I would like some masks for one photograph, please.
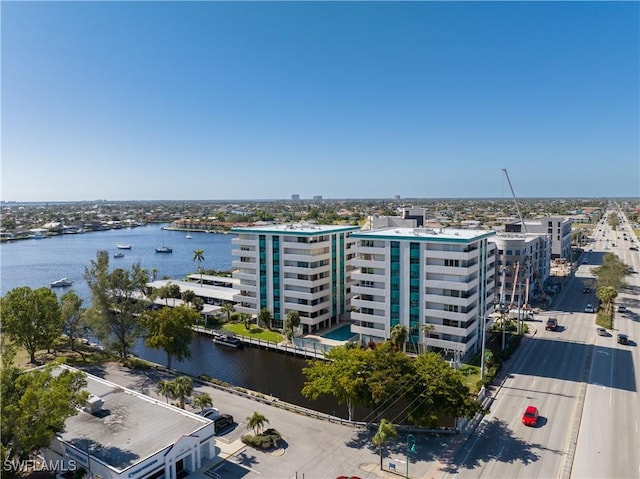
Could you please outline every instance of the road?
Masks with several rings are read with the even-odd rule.
[[[617,299],[631,309],[630,313],[616,314],[614,329],[607,338],[596,335],[595,314],[583,312],[587,302],[597,306],[595,292],[584,293],[583,288],[592,286],[593,274],[590,270],[600,263],[605,252],[614,252],[635,269],[640,271],[640,253],[629,250],[629,241],[619,240],[614,247],[600,236],[585,254],[573,276],[566,281],[551,311],[547,311],[528,324],[536,333],[525,338],[517,355],[506,366],[509,374],[493,393],[495,398],[490,412],[481,422],[473,435],[452,454],[449,461],[429,477],[459,478],[640,478],[640,446],[638,431],[640,404],[637,391],[639,363],[637,341],[640,336],[640,300],[637,275],[628,276],[629,287]],[[520,420],[527,405],[535,405],[540,411],[539,426],[534,428],[524,426]],[[544,326],[548,316],[556,317],[560,326],[557,331],[545,331]],[[620,330],[628,333],[632,341],[626,346],[616,344],[616,335]]]

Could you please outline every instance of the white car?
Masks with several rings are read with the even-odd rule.
[[[594,308],[591,304],[587,304],[585,307],[584,312],[587,313],[593,313],[595,312]]]

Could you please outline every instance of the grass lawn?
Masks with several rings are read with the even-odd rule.
[[[262,329],[251,324],[251,330],[246,330],[243,323],[227,323],[223,326],[223,330],[227,330],[232,332],[239,336],[243,336],[270,342],[279,343],[283,341],[284,337],[280,334],[276,332]]]

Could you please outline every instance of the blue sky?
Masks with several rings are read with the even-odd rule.
[[[502,169],[506,167],[518,197],[640,197],[640,4],[636,2],[34,2],[2,2],[2,130],[1,199],[6,201],[282,199],[296,193],[305,199],[319,194],[326,198],[460,198],[511,197]]]

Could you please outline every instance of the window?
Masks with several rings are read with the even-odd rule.
[[[445,303],[444,308],[444,310],[450,312],[459,312],[459,307],[456,305],[446,305]]]
[[[444,261],[444,265],[447,267],[459,267],[460,265],[460,261],[456,259],[445,259]]]

